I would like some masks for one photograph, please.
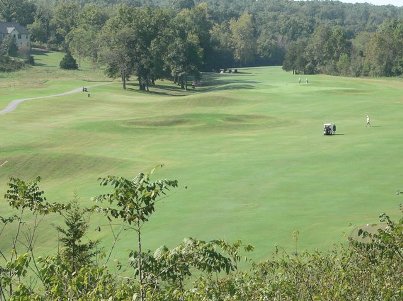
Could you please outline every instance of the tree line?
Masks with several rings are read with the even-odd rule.
[[[29,28],[34,44],[52,49],[61,49],[71,52],[79,61],[85,57],[95,63],[107,64],[107,75],[122,77],[123,87],[130,75],[136,75],[140,89],[145,90],[157,78],[170,77],[184,87],[188,77],[197,78],[200,71],[210,71],[243,66],[283,65],[285,70],[308,74],[319,73],[358,76],[398,76],[402,74],[403,24],[403,8],[391,6],[375,6],[367,4],[347,4],[335,1],[240,0],[236,1],[221,0],[73,0],[0,0],[0,19],[7,21],[16,21]]]
[[[248,267],[238,271],[239,261],[254,248],[239,241],[231,243],[221,240],[204,241],[193,238],[187,238],[173,249],[163,246],[154,251],[146,250],[143,245],[143,226],[158,209],[157,202],[172,189],[179,188],[176,180],[162,179],[154,180],[151,173],[141,173],[133,178],[110,176],[99,179],[100,185],[105,187],[104,194],[94,197],[94,206],[80,207],[77,196],[73,201],[65,203],[49,202],[39,186],[40,177],[28,182],[18,178],[10,178],[4,199],[9,207],[9,216],[0,216],[0,235],[3,245],[8,242],[8,247],[0,250],[0,300],[113,300],[160,301],[231,300],[235,301],[258,300],[401,300],[403,280],[403,218],[396,222],[383,213],[380,217],[381,224],[378,231],[372,233],[359,229],[358,233],[359,239],[350,238],[348,246],[335,247],[328,252],[298,252],[298,233],[294,234],[295,250],[291,255],[278,248],[271,258],[261,262],[254,262],[246,258]],[[43,220],[51,216],[64,221],[54,228],[58,237],[54,247],[55,252],[44,256],[37,256],[37,242]],[[124,239],[132,243],[125,262],[114,261],[114,250],[118,241],[122,239],[122,233],[126,233]],[[112,238],[112,243],[109,249],[98,240],[93,240],[94,231],[107,231]],[[95,214],[105,215],[105,221],[97,225],[89,224],[88,217]]]

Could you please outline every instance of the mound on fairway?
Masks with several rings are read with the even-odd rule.
[[[270,118],[268,116],[260,115],[242,115],[220,114],[210,113],[212,114],[186,114],[171,116],[160,116],[148,118],[144,118],[125,121],[123,124],[127,126],[136,127],[212,127],[221,127],[230,128],[231,126],[242,127],[240,126],[267,125],[270,123],[274,124],[274,122],[270,122]]]

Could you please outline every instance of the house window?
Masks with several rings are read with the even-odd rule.
[[[21,34],[18,34],[18,39],[21,39]]]

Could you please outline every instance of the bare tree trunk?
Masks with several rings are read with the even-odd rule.
[[[141,91],[145,91],[146,89],[146,82],[143,78],[139,76],[138,78],[139,86],[139,90]]]
[[[14,259],[14,255],[16,260],[18,257],[17,244],[19,237],[22,225],[23,224],[22,219],[24,209],[22,209],[21,208],[20,213],[18,220],[17,234],[14,236],[13,243],[12,255],[10,261],[11,263]],[[9,285],[9,295],[11,296],[13,293],[13,285],[12,280]],[[12,270],[10,270],[9,273],[10,278],[12,278]]]
[[[123,85],[123,89],[126,90],[126,74],[124,70],[121,71],[121,76]]]
[[[138,219],[137,224],[138,244],[138,269],[139,273],[140,291],[140,299],[141,301],[145,301],[144,285],[142,265],[142,253],[141,234],[140,222]]]
[[[2,287],[0,285],[0,301],[6,300],[6,298]]]

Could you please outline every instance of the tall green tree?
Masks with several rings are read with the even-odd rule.
[[[71,1],[64,1],[57,4],[55,8],[54,15],[52,19],[52,25],[55,29],[55,34],[56,42],[64,46],[64,48],[68,48],[66,43],[65,40],[69,32],[74,29],[77,25],[80,12],[80,7],[78,3]]]
[[[166,63],[171,72],[173,76],[181,86],[182,89],[187,89],[187,85],[188,77],[191,76],[198,77],[201,64],[202,49],[199,46],[199,41],[197,36],[190,34],[184,39],[178,37],[173,40],[168,47],[167,52],[166,59]]]
[[[164,57],[165,69],[168,70],[176,83],[180,84],[182,89],[187,89],[187,81],[190,75],[196,77],[199,75],[199,71],[202,65],[203,51],[200,45],[200,40],[198,35],[187,26],[187,12],[183,10],[183,13],[179,14],[169,23],[169,27],[163,31],[162,39],[165,41],[166,48]]]
[[[155,80],[154,76],[158,75],[159,64],[154,64],[159,61],[154,59],[152,50],[155,50],[155,43],[169,23],[170,15],[163,10],[146,8],[139,8],[124,6],[120,7],[116,16],[109,20],[103,29],[103,47],[108,53],[108,49],[114,48],[119,51],[119,57],[130,63],[130,74],[135,74],[139,83],[139,90],[147,90],[151,82]],[[130,31],[130,35],[123,42],[121,38],[117,40],[113,37],[117,35],[123,36],[117,33],[124,31]],[[109,58],[117,58],[110,51]],[[118,46],[120,42],[124,47]],[[109,64],[107,58],[106,62]]]
[[[328,25],[322,25],[317,27],[313,35],[309,40],[305,57],[307,61],[307,69],[309,74],[317,71],[332,74],[337,74],[337,64],[341,56],[345,54],[349,57],[352,49],[352,45],[347,36],[345,31],[340,27],[331,27]]]
[[[286,53],[285,56],[283,64],[283,69],[287,71],[291,71],[294,73],[305,73],[306,71],[307,62],[305,56],[305,50],[307,46],[307,42],[302,40],[301,40],[290,44]]]
[[[88,4],[81,8],[78,18],[78,24],[81,26],[93,28],[99,30],[104,26],[106,22],[109,18],[109,14],[106,8],[93,4]]]
[[[194,0],[172,0],[172,7],[176,10],[190,9],[194,7],[195,3]]]
[[[285,50],[283,46],[279,45],[275,36],[265,27],[260,33],[257,39],[256,44],[256,48],[257,56],[256,60],[257,64],[261,65],[281,65],[284,59],[284,54]]]
[[[66,42],[71,53],[75,55],[78,59],[78,63],[80,66],[82,58],[89,58],[94,65],[95,65],[98,59],[100,49],[99,42],[99,31],[96,30],[96,28],[84,26],[79,27],[75,28],[66,36]]]
[[[379,30],[375,33],[369,42],[366,54],[366,61],[369,66],[371,74],[375,76],[398,76],[403,74],[403,20],[388,20],[380,26]]]
[[[52,26],[51,21],[53,17],[53,11],[48,7],[44,5],[38,5],[37,9],[35,14],[33,23],[28,25],[28,28],[30,32],[30,36],[32,41],[43,43],[48,43],[54,30]]]
[[[253,65],[255,61],[256,57],[256,41],[254,24],[253,20],[253,16],[249,13],[244,13],[237,19],[232,19],[229,25],[232,37],[232,42],[234,50],[234,54],[235,58],[241,66]]]
[[[80,64],[82,58],[86,58],[90,59],[94,66],[95,66],[99,56],[100,48],[100,33],[102,28],[105,24],[109,17],[104,8],[92,4],[88,4],[81,8],[76,27],[69,32],[66,37],[66,41],[68,45],[69,50],[78,57],[79,63]]]
[[[145,301],[145,278],[143,272],[144,271],[142,257],[143,252],[142,239],[142,227],[149,219],[154,212],[157,202],[170,188],[174,188],[178,186],[178,182],[175,180],[160,179],[155,181],[151,180],[150,175],[153,173],[147,174],[141,173],[131,180],[123,177],[110,176],[100,179],[101,186],[111,186],[112,192],[95,197],[97,202],[105,203],[109,203],[110,207],[98,207],[98,210],[104,212],[109,219],[117,219],[121,220],[136,232],[137,256],[137,270],[140,286],[140,300]]]
[[[218,70],[222,68],[226,68],[234,66],[235,62],[234,54],[233,50],[232,43],[231,33],[229,29],[229,22],[223,22],[219,24],[214,24],[210,31],[211,39],[212,54],[209,60],[214,69]]]
[[[206,3],[202,3],[190,9],[185,10],[179,13],[177,22],[184,22],[181,25],[186,32],[190,35],[196,35],[198,39],[199,46],[202,50],[202,64],[200,67],[204,70],[211,71],[213,64],[213,49],[211,41],[211,30],[213,26],[213,22],[208,7]]]
[[[163,33],[170,22],[172,15],[165,10],[145,8],[146,9],[137,9],[135,12],[136,17],[131,24],[132,28],[135,29],[135,34],[134,61],[134,71],[137,76],[140,90],[148,90],[149,86],[163,73],[162,66],[160,60],[153,55],[157,54],[153,52],[156,42]]]
[[[0,19],[7,21],[5,22],[10,22],[14,21],[19,23],[24,26],[32,23],[33,22],[36,9],[36,5],[32,2],[27,0],[0,0]]]
[[[107,65],[106,72],[108,76],[113,78],[120,77],[122,82],[123,89],[126,89],[126,83],[127,81],[133,73],[133,56],[134,33],[132,29],[128,28],[122,28],[118,31],[113,30],[113,35],[110,30],[104,28],[100,38],[100,43],[103,45],[100,54],[100,60]]]

